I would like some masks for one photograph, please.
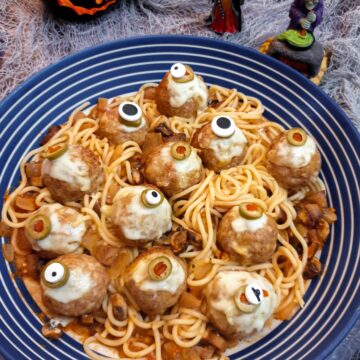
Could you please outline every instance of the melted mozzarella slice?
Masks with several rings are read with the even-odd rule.
[[[203,81],[199,79],[199,77],[195,75],[193,80],[183,83],[175,82],[169,75],[168,80],[168,88],[170,96],[169,101],[171,106],[176,108],[180,107],[186,103],[189,99],[197,97],[201,99],[198,110],[203,110],[207,107],[208,95],[207,87]]]
[[[155,253],[150,255],[145,259],[138,264],[132,275],[133,280],[138,284],[141,290],[146,291],[166,291],[174,294],[185,280],[185,272],[181,265],[173,257],[167,257],[170,259],[172,266],[172,271],[170,275],[165,279],[161,281],[155,281],[150,278],[148,272],[148,266],[151,261],[155,258],[162,255],[162,253]]]
[[[218,273],[216,277],[209,284],[206,292],[208,304],[215,309],[224,313],[229,324],[236,327],[238,331],[247,334],[251,334],[254,330],[258,331],[262,329],[267,319],[269,319],[275,309],[277,301],[277,297],[271,284],[264,278],[257,274],[244,271],[223,271]],[[250,283],[255,285],[260,289],[268,291],[268,296],[263,298],[259,306],[254,312],[250,313],[241,312],[236,306],[234,299],[240,286],[245,286]]]
[[[119,190],[114,199],[114,205],[112,211],[113,222],[121,227],[122,231],[127,239],[131,240],[158,239],[162,236],[162,234],[170,230],[172,225],[171,220],[171,207],[166,199],[162,202],[160,206],[153,208],[149,208],[144,205],[141,200],[141,193],[148,188],[144,186],[131,186]]]
[[[119,130],[123,132],[130,133],[138,131],[146,126],[146,122],[144,118],[142,116],[141,123],[139,126],[135,127],[128,126],[119,122],[118,127]]]
[[[315,153],[316,149],[316,145],[314,140],[309,135],[304,145],[300,146],[294,146],[289,144],[286,139],[281,142],[277,150],[276,164],[282,166],[286,166],[294,168],[299,168],[305,166],[310,162],[312,157]]]
[[[75,210],[56,203],[57,204],[45,205],[38,212],[49,217],[51,224],[51,231],[48,236],[41,240],[32,242],[33,250],[44,250],[54,252],[60,255],[61,254],[73,253],[79,248],[82,238],[86,231],[86,227],[83,216]]]
[[[88,272],[84,271],[81,267],[77,267],[77,268],[70,270],[69,278],[66,284],[58,288],[50,288],[43,286],[43,290],[46,295],[52,298],[57,301],[64,303],[68,303],[72,301],[77,300],[83,297],[93,286],[93,282],[92,278]]]
[[[234,219],[231,223],[232,228],[235,232],[240,233],[245,231],[249,231],[254,232],[266,226],[267,220],[267,215],[263,213],[261,217],[257,219],[252,220],[241,217],[240,215]],[[237,207],[231,211],[237,212],[239,211]]]
[[[43,163],[42,170],[42,175],[46,174],[56,179],[72,184],[80,186],[80,191],[87,191],[90,189],[91,181],[89,175],[89,168],[87,164],[82,160],[79,152],[76,147],[70,146],[69,145],[69,149],[61,156],[55,160],[51,160],[45,159]]]
[[[247,140],[243,133],[240,129],[236,127],[234,133],[231,137],[227,138],[219,138],[213,139],[209,142],[209,146],[213,151],[215,156],[219,161],[230,162],[233,157],[242,155],[245,147],[247,143]]]

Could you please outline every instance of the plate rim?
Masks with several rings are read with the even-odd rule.
[[[39,79],[43,79],[55,69],[60,68],[79,58],[85,59],[87,55],[104,52],[104,50],[115,46],[119,49],[129,44],[148,44],[150,45],[156,41],[160,42],[165,40],[165,44],[171,43],[176,44],[176,39],[188,40],[186,44],[193,43],[197,44],[206,43],[211,46],[231,45],[231,50],[236,54],[236,50],[245,51],[258,57],[266,56],[269,67],[273,69],[285,67],[287,72],[292,76],[288,77],[293,80],[300,79],[305,83],[309,92],[314,92],[319,94],[323,99],[319,99],[321,103],[325,98],[327,107],[323,106],[328,111],[338,120],[338,124],[343,126],[344,130],[354,141],[355,148],[360,145],[360,133],[345,111],[318,86],[313,83],[300,73],[275,59],[261,53],[257,50],[234,42],[223,39],[216,39],[202,36],[180,35],[168,35],[151,35],[133,36],[122,39],[117,39],[93,46],[89,47],[65,56],[35,73],[27,77],[23,82],[19,84],[6,96],[0,102],[0,113],[2,114],[7,110],[7,106],[12,104],[35,85]],[[346,336],[360,318],[359,305],[360,307],[360,292],[358,292],[353,300],[357,307],[349,317],[349,319],[336,336],[333,336],[327,347],[317,354],[315,358],[324,359],[332,353]],[[5,345],[10,343],[5,339],[5,343],[0,345],[0,354],[7,359],[8,352]],[[4,122],[0,121],[0,131],[4,125]],[[0,135],[0,139],[6,134]],[[11,355],[8,358],[12,360]],[[184,43],[180,42],[180,46]]]

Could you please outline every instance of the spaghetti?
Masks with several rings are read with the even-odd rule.
[[[242,165],[221,171],[219,175],[207,169],[201,182],[169,198],[173,211],[173,230],[180,226],[200,234],[202,242],[200,249],[190,245],[179,255],[189,264],[188,286],[196,294],[220,272],[227,269],[245,270],[259,273],[271,282],[277,295],[278,303],[274,316],[280,319],[287,319],[298,307],[304,305],[303,296],[309,284],[302,276],[307,260],[308,245],[294,224],[296,216],[293,202],[301,199],[308,190],[323,190],[323,183],[318,179],[310,184],[308,189],[303,189],[289,197],[287,193],[267,171],[264,165],[264,159],[272,140],[285,130],[281,126],[264,118],[264,107],[258,99],[246,96],[234,89],[227,89],[217,86],[210,87],[208,95],[218,103],[217,108],[209,107],[194,120],[177,117],[166,117],[158,112],[155,101],[145,97],[146,90],[158,84],[145,84],[137,93],[125,98],[139,104],[147,121],[150,132],[164,122],[174,133],[184,133],[189,141],[195,132],[216,115],[230,115],[244,134],[249,144]],[[96,136],[99,123],[81,112],[90,105],[86,103],[72,113],[68,120],[47,144],[29,152],[20,163],[21,180],[19,186],[7,197],[2,210],[2,221],[13,229],[11,241],[17,255],[26,255],[17,242],[19,229],[23,228],[26,221],[36,211],[18,212],[14,204],[17,197],[30,192],[35,193],[36,208],[55,202],[45,187],[29,186],[24,166],[31,160],[38,159],[47,146],[62,143],[80,145],[93,151],[100,157],[104,169],[105,181],[101,191],[84,197],[81,203],[71,202],[64,205],[78,209],[106,243],[115,247],[124,248],[114,233],[107,209],[118,189],[135,183],[131,158],[143,152],[136,142],[129,141],[117,146],[111,145],[106,138],[101,139]],[[98,344],[119,350],[119,359],[162,359],[162,344],[169,339],[182,348],[193,348],[206,336],[208,320],[201,309],[191,309],[175,305],[168,314],[152,318],[142,316],[124,286],[121,275],[113,279],[109,292],[121,292],[128,302],[128,317],[121,321],[115,318],[111,302],[106,298],[103,304],[104,316],[96,317],[96,321],[103,326],[103,330],[84,340],[84,350],[91,359],[104,360],[109,358],[96,351]],[[271,217],[277,219],[281,213],[285,215],[285,221],[278,225],[278,246],[270,262],[248,267],[240,266],[230,260],[217,246],[216,232],[218,224],[225,212],[234,206],[250,201],[256,204]],[[289,230],[295,236],[301,247],[301,258],[298,251],[289,241]],[[138,249],[127,249],[131,262],[138,254]],[[118,106],[125,99],[121,97],[114,99],[110,107]],[[225,355],[219,354],[213,359],[225,359]],[[100,216],[96,207],[101,209]]]

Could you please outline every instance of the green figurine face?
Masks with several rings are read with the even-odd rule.
[[[305,0],[305,5],[308,10],[311,10],[315,8],[319,1],[320,0]]]

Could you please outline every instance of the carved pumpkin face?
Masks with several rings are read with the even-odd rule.
[[[52,2],[55,6],[57,10],[59,10],[61,14],[73,15],[82,16],[86,17],[95,15],[104,11],[119,0],[53,0]]]

